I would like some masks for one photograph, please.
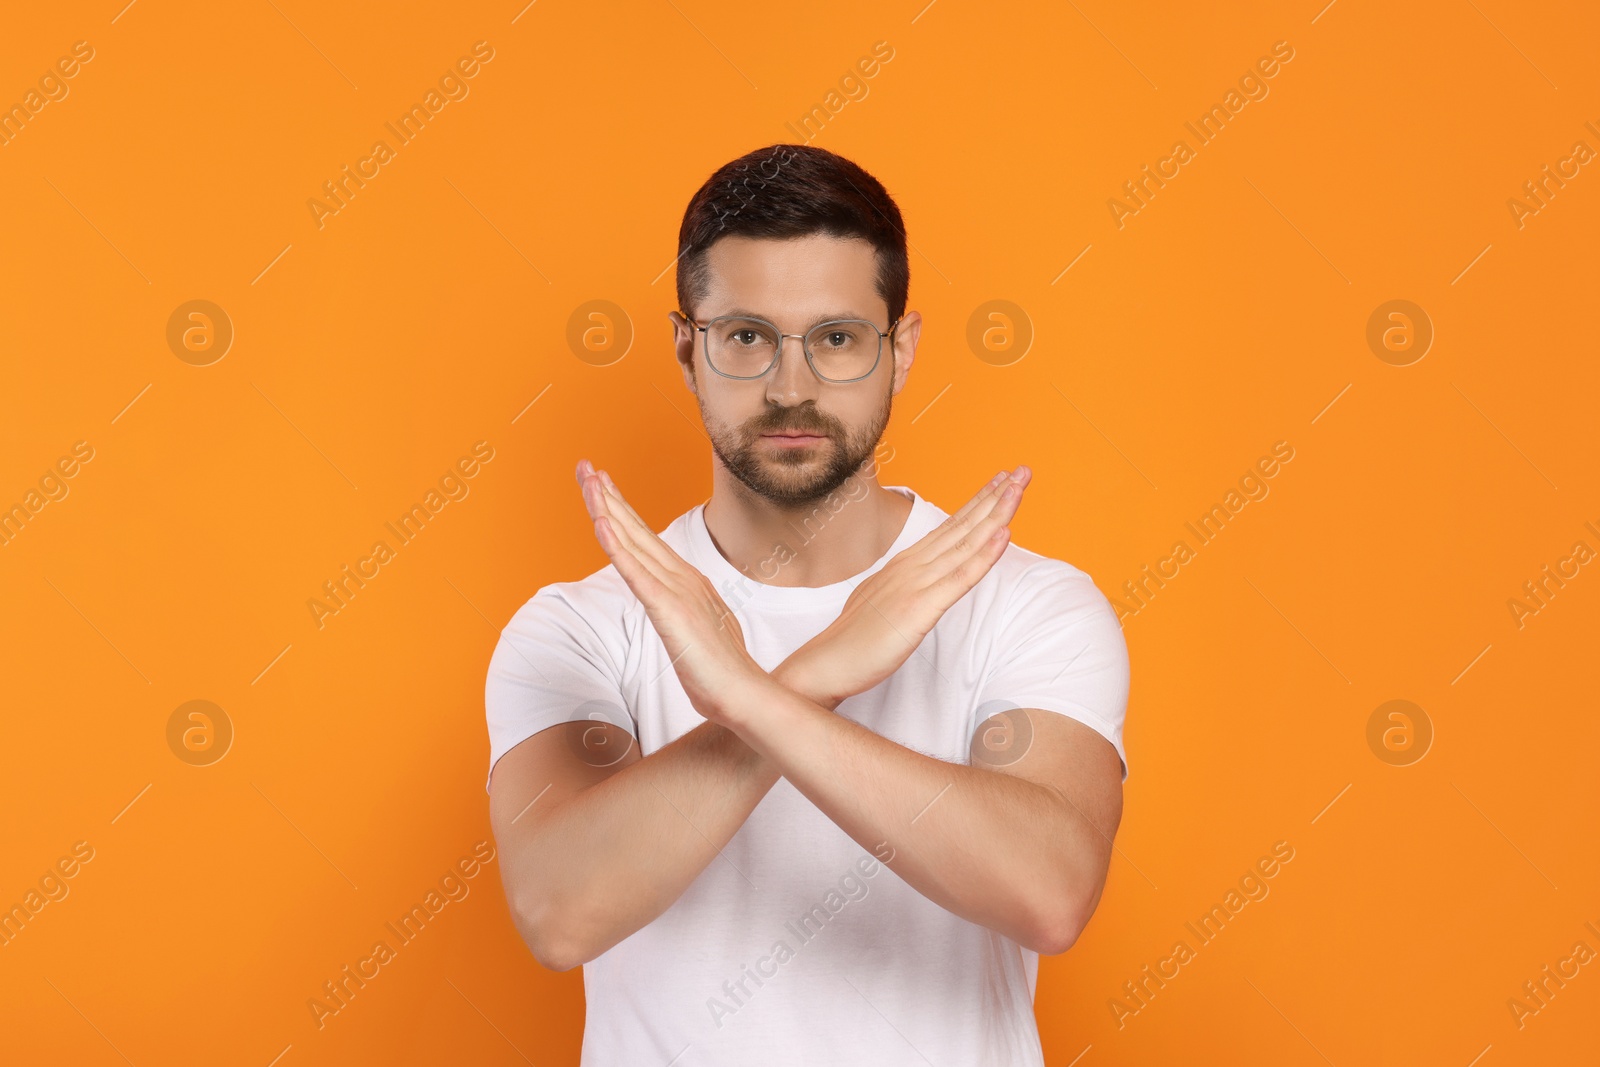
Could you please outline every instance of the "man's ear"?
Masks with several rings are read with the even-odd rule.
[[[894,376],[892,390],[892,395],[897,395],[905,385],[915,358],[916,347],[920,336],[921,319],[920,312],[910,311],[895,326],[893,334],[893,344]]]
[[[687,387],[691,393],[697,393],[697,383],[695,377],[694,360],[696,332],[682,315],[675,310],[668,313],[668,317],[674,328],[674,351]]]

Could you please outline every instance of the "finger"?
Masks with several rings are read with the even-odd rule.
[[[949,516],[907,552],[912,559],[922,560],[935,558],[944,551],[950,541],[964,529],[979,510],[991,508],[993,499],[1003,486],[1007,472],[1002,471],[992,479],[955,513]]]
[[[663,582],[618,538],[609,516],[600,516],[594,523],[597,540],[629,587],[647,609],[659,603],[669,591]]]
[[[586,458],[579,461],[575,475],[587,511],[592,519],[597,519],[604,513],[604,509],[597,510],[596,502],[591,496],[587,489],[588,480],[596,474],[591,462]]]
[[[630,504],[606,471],[602,470],[597,473],[605,491],[620,513],[620,517],[635,535],[647,534],[670,552],[669,547],[664,544],[645,521]]]
[[[993,509],[1008,485],[1015,483],[1026,485],[1031,478],[1031,469],[1023,464],[1010,471],[1002,471],[981,490],[951,518],[953,528],[977,522]]]
[[[1000,488],[989,511],[980,518],[974,519],[970,524],[968,538],[962,539],[973,545],[985,543],[995,530],[1010,523],[1020,506],[1026,489],[1031,481],[1031,471],[1025,466],[1021,466]]]
[[[614,518],[619,534],[644,556],[660,571],[682,574],[688,567],[687,563],[658,536],[626,500],[606,471],[598,471],[598,477],[608,508],[608,513]]]
[[[692,595],[691,590],[707,591],[720,605],[721,599],[708,580],[659,537],[628,503],[607,472],[600,470],[587,481],[600,502],[615,536],[666,588],[681,594]]]
[[[1010,529],[1007,524],[998,527],[969,555],[933,583],[929,590],[936,598],[941,614],[973,588],[1003,555],[1010,542]]]
[[[979,491],[957,512],[949,517],[913,548],[914,558],[924,562],[937,559],[962,538],[972,526],[991,512],[1009,484],[1016,478],[1016,473],[1002,471]],[[1018,471],[1027,469],[1019,466]]]
[[[1024,465],[1020,465],[1012,471],[1003,474],[1001,480],[988,487],[989,491],[964,518],[964,524],[974,531],[982,522],[990,524],[1008,522],[1022,499],[1022,492],[1031,481],[1032,469]]]
[[[603,514],[594,520],[596,537],[626,583],[643,605],[654,628],[664,635],[668,606],[675,598],[681,598],[681,591],[671,574],[660,573],[619,533],[614,514]],[[684,565],[722,608],[721,626],[729,631],[741,649],[745,648],[742,630],[737,620],[704,578]],[[603,486],[592,474],[585,482],[586,496],[592,493],[598,497]],[[675,663],[691,649],[676,650],[668,648]]]
[[[662,566],[637,544],[637,538],[632,535],[618,515],[619,509],[612,504],[612,498],[606,494],[603,483],[595,474],[580,477],[580,487],[588,513],[595,525],[597,539],[602,523],[606,525],[617,548],[634,558],[659,581],[664,581],[670,569]],[[613,555],[613,564],[618,561]]]
[[[980,554],[989,546],[991,538],[997,530],[1008,525],[1017,512],[1032,474],[1023,466],[1020,476],[1007,481],[996,495],[992,506],[987,513],[969,523],[960,535],[948,541],[944,550],[927,564],[935,581],[955,569],[975,554]]]
[[[667,611],[668,606],[679,593],[644,564],[643,560],[620,541],[610,516],[603,516],[595,522],[597,537],[629,587],[640,600],[652,625],[663,638],[667,641],[667,624],[672,614]],[[720,608],[718,623],[731,637],[742,651],[746,648],[742,628],[737,618],[726,606],[704,578],[690,568]],[[674,664],[680,663],[695,647],[693,643],[680,650],[671,647],[673,642],[668,640],[668,652]]]
[[[586,459],[579,462],[577,479],[587,512],[592,520],[605,516],[612,517],[614,529],[623,540],[631,545],[636,540],[636,536],[629,536],[632,522],[624,522],[624,518],[636,518],[636,516],[625,516],[613,501],[617,499],[617,493],[606,493],[604,481],[590,462]]]
[[[957,520],[963,519],[987,500],[991,498],[993,494],[1004,482],[1008,476],[1009,472],[1002,470],[993,477],[980,489],[955,513],[950,518]]]

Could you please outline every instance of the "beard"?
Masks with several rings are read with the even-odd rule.
[[[868,424],[854,433],[810,402],[797,408],[770,408],[736,428],[719,425],[706,418],[703,402],[700,410],[714,452],[728,471],[752,492],[782,509],[799,509],[816,506],[856,475],[875,450],[889,421],[893,397],[892,388],[886,391],[882,407]],[[814,434],[827,439],[802,449],[776,447],[763,441],[761,435],[786,431]]]

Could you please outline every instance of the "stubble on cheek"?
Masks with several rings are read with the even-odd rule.
[[[695,395],[707,435],[722,465],[752,492],[783,506],[803,506],[819,502],[860,473],[861,466],[870,458],[887,425],[892,406],[892,391],[884,394],[882,407],[854,434],[834,416],[815,409],[782,411],[762,409],[733,425],[711,418],[702,394],[697,390]],[[764,442],[761,435],[785,430],[815,432],[827,439],[805,448],[786,448]]]

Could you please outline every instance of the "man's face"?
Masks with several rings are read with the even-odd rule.
[[[797,337],[786,337],[778,364],[759,379],[737,380],[720,375],[705,364],[704,334],[691,328],[674,312],[678,357],[697,402],[715,454],[726,469],[754,493],[785,509],[814,505],[842,486],[872,455],[886,427],[894,395],[903,387],[920,328],[920,315],[907,314],[896,331],[894,345],[885,337],[878,365],[868,377],[849,383],[824,382],[811,370]],[[784,334],[801,335],[818,323],[841,318],[865,319],[888,331],[887,306],[875,289],[877,263],[874,247],[865,240],[816,235],[784,240],[731,236],[718,239],[706,253],[711,283],[698,307],[687,309],[702,327],[720,315],[751,314],[773,322]],[[786,439],[781,435],[798,433],[807,437]]]

